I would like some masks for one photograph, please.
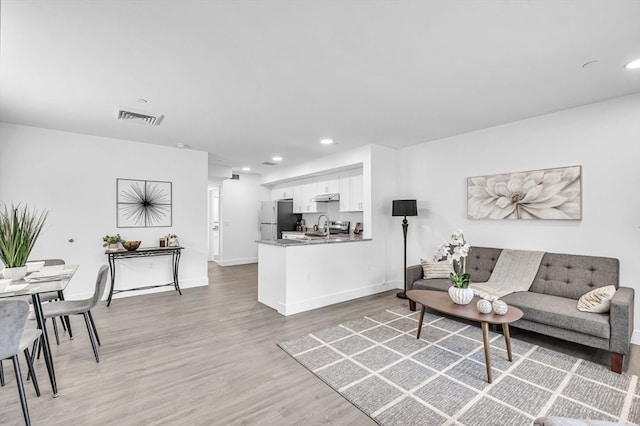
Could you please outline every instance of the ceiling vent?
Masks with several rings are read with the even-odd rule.
[[[278,163],[268,161],[264,161],[266,162],[261,163],[262,165],[273,166],[277,165]]]
[[[114,115],[117,120],[138,122],[153,126],[157,126],[160,125],[164,117],[162,114],[154,115],[143,112],[130,108],[122,108],[115,105],[114,111]]]

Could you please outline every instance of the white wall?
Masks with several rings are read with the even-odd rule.
[[[201,152],[16,125],[0,123],[0,201],[7,203],[22,203],[51,212],[44,229],[32,253],[31,258],[62,258],[68,263],[81,265],[65,292],[68,298],[79,298],[92,294],[98,267],[107,263],[101,238],[106,234],[120,233],[125,239],[142,241],[142,246],[158,246],[158,237],[171,233],[177,234],[181,245],[185,247],[180,264],[180,284],[182,288],[208,284],[207,273],[207,153]],[[116,228],[116,178],[172,181],[173,205],[173,226],[158,228]],[[169,255],[155,258],[127,260],[118,263],[116,288],[129,288],[170,282]],[[127,297],[137,292],[121,293]],[[171,290],[168,286],[158,290]]]
[[[418,200],[419,216],[410,220],[409,264],[418,263],[421,257],[431,257],[435,247],[455,229],[463,228],[468,242],[472,245],[615,257],[620,259],[620,284],[640,290],[640,225],[640,95],[634,95],[572,109],[403,149],[400,154],[400,182],[407,188],[406,195]],[[582,165],[582,221],[542,220],[470,220],[466,218],[466,177],[567,166]],[[635,329],[640,331],[640,295],[636,299]],[[640,343],[640,337],[637,330],[634,342]]]
[[[221,266],[244,264],[257,262],[258,250],[256,240],[260,240],[259,217],[261,201],[270,200],[270,191],[265,187],[261,186],[259,176],[247,174],[242,174],[239,180],[228,179],[223,181],[220,188],[220,220],[221,224],[220,247],[220,256],[218,262]]]

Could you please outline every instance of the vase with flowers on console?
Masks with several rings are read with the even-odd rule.
[[[452,264],[453,271],[450,274],[449,278],[453,285],[449,288],[448,292],[451,299],[455,304],[465,305],[470,303],[474,296],[473,290],[469,288],[470,278],[470,274],[466,272],[466,260],[471,246],[465,242],[463,231],[459,229],[452,234],[450,238],[451,242],[444,242],[436,251],[434,258],[439,258],[446,257]]]

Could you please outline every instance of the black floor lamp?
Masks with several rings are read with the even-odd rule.
[[[404,292],[397,292],[397,297],[403,299],[407,299],[406,292],[406,280],[407,276],[406,274],[407,252],[406,248],[407,244],[407,233],[408,225],[407,216],[417,216],[417,204],[416,200],[393,200],[392,209],[392,216],[404,216],[402,223],[404,242]]]

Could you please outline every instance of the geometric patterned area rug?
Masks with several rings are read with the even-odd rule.
[[[512,338],[513,363],[508,361],[503,334],[490,332],[493,384],[487,382],[482,335],[479,325],[461,322],[426,312],[420,340],[415,339],[420,312],[412,312],[405,307],[394,308],[278,344],[287,353],[379,424],[384,426],[431,425],[532,425],[535,419],[542,416],[554,416],[613,421],[636,424],[640,423],[640,386],[637,376],[612,373],[607,367]]]

